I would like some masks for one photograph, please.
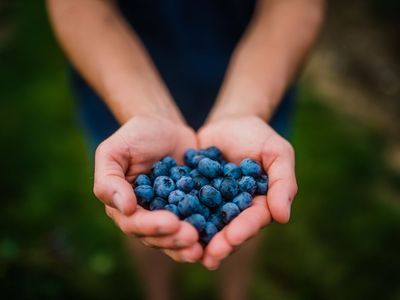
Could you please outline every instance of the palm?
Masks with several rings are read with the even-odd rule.
[[[254,198],[252,206],[243,212],[219,233],[215,236],[206,249],[203,263],[209,267],[214,267],[237,246],[256,234],[260,229],[270,223],[272,217],[279,222],[287,222],[289,218],[289,207],[297,188],[294,173],[294,160],[293,151],[289,143],[277,134],[272,128],[259,118],[253,117],[244,117],[242,118],[221,120],[207,125],[200,130],[199,135],[200,148],[204,148],[213,145],[220,148],[228,160],[237,163],[247,157],[253,158],[261,163],[270,178],[270,188],[268,196],[258,196]]]
[[[257,118],[245,118],[247,119],[235,120],[225,120],[213,123],[207,126],[203,127],[199,133],[200,146],[203,148],[209,145],[215,145],[221,149],[228,161],[232,161],[238,163],[244,158],[249,157],[259,161],[261,161],[261,151],[265,140],[269,139],[276,134],[266,123]]]
[[[196,230],[188,223],[181,221],[174,215],[167,211],[148,211],[136,205],[136,199],[131,184],[137,174],[149,171],[153,163],[166,155],[170,155],[181,161],[185,150],[190,147],[197,148],[197,142],[194,131],[182,124],[178,124],[164,119],[137,116],[131,119],[116,132],[102,143],[96,151],[94,192],[98,198],[104,202],[107,214],[111,217],[125,234],[140,236],[144,244],[162,249],[175,260],[182,261],[196,261],[201,257],[203,252],[201,246],[197,241],[198,237]]]
[[[132,181],[139,173],[143,173],[149,171],[153,163],[165,156],[170,155],[181,161],[184,151],[188,148],[197,148],[197,142],[194,132],[189,128],[180,124],[177,124],[168,120],[140,117],[136,117],[131,120],[122,127],[116,133],[116,137],[115,142],[120,144],[117,148],[126,150],[128,161],[127,159],[128,167],[125,174],[128,181]]]

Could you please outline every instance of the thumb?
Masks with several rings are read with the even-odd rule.
[[[125,144],[121,144],[112,136],[100,144],[96,150],[95,161],[94,184],[93,191],[97,198],[107,205],[115,208],[125,215],[130,215],[135,211],[136,205],[136,198],[132,187],[125,177],[125,173],[129,166],[130,156]]]

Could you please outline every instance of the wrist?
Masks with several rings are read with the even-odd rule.
[[[252,80],[240,74],[233,76],[228,76],[217,99],[217,101],[210,115],[210,120],[219,119],[228,116],[255,116],[260,118],[265,121],[269,121],[273,114],[279,102],[280,96],[280,84],[272,80],[269,80],[263,83]]]
[[[136,116],[143,116],[169,120],[181,124],[187,124],[176,105],[170,97],[161,95],[154,95],[150,96],[142,91],[140,92],[136,91],[109,94],[106,98],[105,101],[112,112],[121,125]]]
[[[275,109],[275,103],[267,100],[266,97],[254,98],[244,97],[239,98],[219,98],[215,106],[209,115],[206,122],[212,122],[224,119],[236,118],[245,117],[255,117],[260,119],[266,122],[270,119]]]
[[[222,121],[238,120],[249,119],[256,119],[260,120],[265,123],[267,119],[263,116],[255,112],[230,112],[226,111],[224,112],[218,112],[214,114],[210,114],[205,123],[205,125],[211,124],[212,123],[216,123]]]

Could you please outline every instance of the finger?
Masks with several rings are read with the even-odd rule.
[[[180,221],[175,215],[167,211],[148,211],[138,206],[135,212],[131,216],[126,216],[114,208],[107,206],[106,209],[107,213],[124,233],[128,235],[147,236],[160,236],[174,234],[180,229]]]
[[[225,232],[226,240],[233,246],[237,246],[241,244],[252,237],[256,235],[260,230],[271,222],[271,217],[265,196],[256,196],[253,200],[253,202],[251,206],[240,213],[230,224],[225,227]]]
[[[270,223],[271,219],[265,196],[258,196],[254,198],[252,206],[242,212],[218,234],[214,237],[206,248],[203,263],[208,269],[214,269],[218,267],[221,261],[231,254],[236,248],[247,240],[254,236],[265,226]]]
[[[203,254],[203,250],[202,246],[198,243],[195,244],[187,248],[179,250],[174,250],[166,249],[162,251],[174,260],[178,262],[187,263],[193,263],[201,259],[201,258]]]
[[[204,257],[203,255],[202,263],[207,269],[212,270],[216,270],[219,266],[221,261],[229,255],[234,249],[232,245],[228,241],[226,237],[226,230],[225,228],[215,235],[207,246],[204,252]]]
[[[267,151],[263,151],[263,166],[267,171],[269,178],[269,189],[267,195],[268,206],[271,212],[273,219],[280,223],[287,223],[290,217],[291,205],[297,192],[297,185],[295,173],[295,163],[294,152],[290,144],[285,143],[278,152],[272,155]]]
[[[225,258],[217,258],[207,255],[209,256],[205,256],[202,260],[202,263],[204,267],[211,271],[217,270],[219,267],[221,263],[221,261]]]
[[[168,249],[181,249],[189,247],[194,245],[198,240],[198,234],[194,227],[187,222],[181,221],[179,230],[175,234],[166,236],[154,237],[153,236],[149,237],[145,237],[141,239],[147,245],[159,248]]]
[[[93,190],[95,195],[104,203],[109,206],[116,208],[121,212],[126,215],[132,214],[136,207],[136,198],[132,187],[125,177],[125,173],[129,165],[129,152],[123,142],[119,141],[117,136],[112,136],[97,147],[95,158],[95,164],[94,185]]]

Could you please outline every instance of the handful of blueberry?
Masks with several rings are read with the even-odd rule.
[[[253,196],[266,194],[268,189],[268,177],[257,162],[248,158],[242,160],[239,166],[225,161],[221,152],[216,146],[200,150],[188,149],[184,155],[185,165],[177,165],[175,159],[169,156],[165,157],[154,164],[150,173],[138,175],[134,183],[134,190],[139,203],[142,207],[152,210],[166,209],[193,225],[199,233],[201,242],[206,245],[213,236],[251,204]]]

